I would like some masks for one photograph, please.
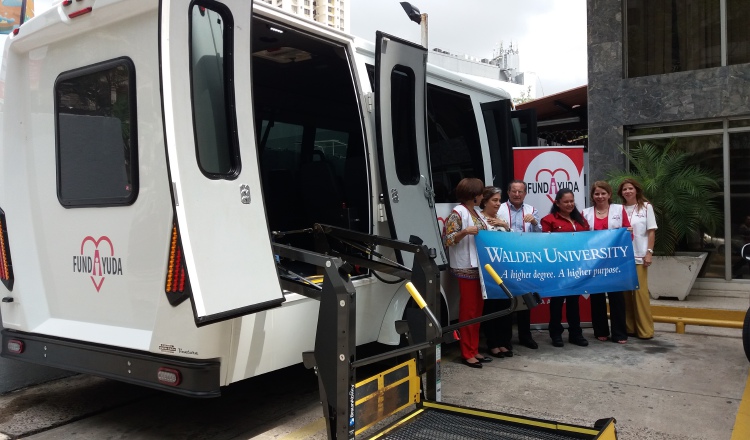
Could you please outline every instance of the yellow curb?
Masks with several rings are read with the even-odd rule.
[[[731,440],[745,440],[750,438],[750,374],[747,380],[742,399],[739,406],[734,425]]]

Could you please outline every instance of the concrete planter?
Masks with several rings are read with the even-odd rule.
[[[675,297],[679,300],[684,300],[690,292],[700,270],[708,254],[705,252],[678,252],[673,256],[661,256],[653,257],[652,264],[648,269],[648,281],[650,296],[655,299],[662,297]]]

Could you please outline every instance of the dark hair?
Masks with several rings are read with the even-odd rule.
[[[525,193],[526,191],[526,184],[523,180],[515,179],[509,182],[507,190],[509,194],[510,193],[512,185],[515,184],[519,184],[523,185],[524,191]]]
[[[599,180],[601,181],[595,181],[592,186],[590,190],[590,197],[593,204],[594,193],[597,188],[601,188],[605,190],[610,196],[608,199],[608,203],[611,204],[612,200],[611,196],[613,192],[611,185],[608,182]]]
[[[561,199],[564,195],[569,193],[574,196],[574,194],[572,190],[568,188],[564,188],[559,190],[556,194],[555,200],[550,211],[551,214],[558,213],[560,209],[557,204]],[[582,226],[586,226],[585,221],[582,215],[578,209],[576,205],[574,205],[574,208],[570,215],[571,219],[577,222]]]
[[[469,200],[473,200],[476,196],[481,195],[484,188],[484,183],[480,179],[474,178],[463,178],[458,184],[455,191],[456,197],[459,202],[465,202]]]
[[[636,191],[636,200],[639,210],[643,208],[645,203],[649,201],[644,197],[644,191],[642,185],[636,180],[632,178],[625,178],[620,184],[618,188],[617,194],[624,202],[625,200],[622,194],[623,188],[625,184],[632,184]]]
[[[502,189],[492,186],[487,186],[483,188],[482,199],[479,205],[481,209],[484,209],[485,205],[495,194],[500,194],[502,197]]]

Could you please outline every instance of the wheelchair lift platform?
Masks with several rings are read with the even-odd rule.
[[[513,312],[522,299],[530,309],[541,302],[536,292],[514,297],[491,267],[486,267],[487,272],[501,287],[511,301],[510,307],[495,313],[452,325],[441,326],[440,315],[439,269],[434,261],[434,253],[414,237],[408,243],[334,227],[316,224],[312,230],[315,235],[316,253],[275,243],[273,251],[283,259],[317,265],[324,270],[322,288],[294,279],[281,277],[283,287],[318,300],[320,307],[314,351],[303,353],[303,363],[317,373],[328,438],[337,440],[361,438],[378,439],[473,440],[494,439],[537,439],[541,440],[594,439],[610,440],[617,438],[614,418],[599,419],[592,428],[449,404],[441,402],[440,352],[442,344],[455,342],[458,329],[463,326],[501,317]],[[405,315],[407,320],[395,322],[397,330],[406,337],[409,345],[362,359],[355,358],[356,292],[350,278],[354,265],[402,278],[415,304]],[[388,360],[409,357],[406,361],[362,381],[354,382],[357,368]],[[413,254],[413,265],[411,269],[385,257],[374,250],[379,246]],[[374,261],[373,257],[386,261]]]

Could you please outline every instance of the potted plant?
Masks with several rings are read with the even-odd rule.
[[[675,146],[677,141],[673,140],[663,147],[648,143],[641,143],[627,151],[623,151],[630,163],[630,170],[609,173],[609,182],[615,190],[626,177],[634,178],[643,184],[645,196],[653,205],[658,227],[654,249],[654,258],[649,273],[649,292],[654,299],[665,295],[683,300],[690,291],[700,269],[708,254],[704,252],[676,252],[678,245],[691,237],[707,234],[713,236],[724,215],[716,202],[721,190],[721,176],[700,167],[693,153],[678,150]],[[682,284],[678,285],[678,273],[685,273],[681,276]]]

